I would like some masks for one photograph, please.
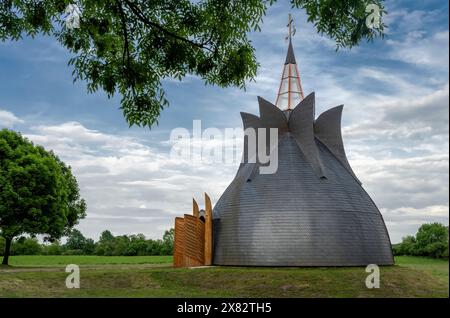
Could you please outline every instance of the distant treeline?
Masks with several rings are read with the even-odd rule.
[[[448,258],[449,254],[449,227],[439,223],[432,223],[430,224],[423,224],[419,229],[415,236],[410,235],[403,238],[401,243],[393,245],[393,249],[394,255],[430,256],[436,258]]]
[[[103,231],[97,243],[93,239],[84,237],[80,231],[74,229],[67,237],[66,243],[62,244],[58,241],[51,243],[40,243],[36,238],[23,236],[15,239],[12,243],[11,251],[11,255],[93,255],[116,256],[133,256],[156,255],[173,255],[173,247],[174,229],[166,230],[162,239],[153,240],[145,238],[144,234],[115,236],[108,230]],[[5,240],[0,236],[0,255],[3,255]]]
[[[174,229],[166,230],[161,240],[145,239],[144,234],[114,236],[108,229],[102,232],[98,241],[96,243],[93,239],[84,237],[80,231],[74,229],[67,237],[66,243],[62,244],[58,241],[51,243],[41,243],[35,238],[22,236],[14,240],[12,244],[11,255],[89,255],[122,256],[165,255],[172,255],[173,251]],[[393,245],[393,249],[394,255],[428,256],[436,258],[448,258],[449,252],[449,227],[439,223],[422,224],[415,236],[411,235],[404,237],[401,243]],[[2,255],[4,250],[4,239],[0,236],[0,255]]]

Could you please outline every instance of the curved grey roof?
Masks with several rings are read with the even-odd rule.
[[[345,156],[340,130],[340,115],[342,107],[330,110],[314,121],[314,93],[296,107],[288,117],[274,105],[259,97],[261,117],[242,113],[244,127],[280,127],[278,150],[278,171],[273,174],[258,174],[258,163],[250,163],[244,158],[234,179],[225,191],[214,208],[214,264],[221,265],[266,266],[349,266],[373,264],[384,265],[393,264],[390,240],[381,213],[354,175]]]

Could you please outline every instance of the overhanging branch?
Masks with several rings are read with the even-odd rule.
[[[125,3],[128,7],[136,16],[140,21],[149,26],[157,29],[166,35],[189,44],[193,46],[213,52],[210,48],[194,41],[190,40],[170,31],[158,24],[148,19],[142,12],[135,4],[128,0],[124,0]]]

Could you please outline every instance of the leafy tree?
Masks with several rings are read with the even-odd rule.
[[[74,230],[71,230],[68,236],[67,241],[64,247],[70,250],[83,250],[85,246],[86,242],[86,239],[80,231],[76,229],[72,229]]]
[[[402,242],[393,246],[393,251],[395,255],[404,255],[427,256],[438,258],[448,258],[448,226],[445,226],[439,223],[432,223],[430,224],[423,224],[419,229],[416,236],[407,236],[402,239]]]
[[[146,255],[146,251],[147,245],[145,237],[143,234],[138,234],[136,235],[131,235],[130,238],[130,242],[127,251],[127,255],[138,255],[136,256]]]
[[[81,254],[79,253],[86,255],[90,255],[94,254],[95,250],[95,244],[93,239],[84,237],[84,236],[78,229],[73,229],[68,236],[67,242],[64,247],[70,254]]]
[[[79,219],[85,217],[86,204],[84,200],[80,198],[77,182],[71,171],[70,167],[66,166],[53,152],[49,152],[40,146],[36,146],[18,133],[3,128],[0,132],[0,234],[5,240],[5,246],[3,260],[3,264],[7,265],[13,238],[26,233],[30,235],[43,234],[46,240],[54,240],[66,234],[77,223]]]
[[[162,250],[161,247],[162,245],[160,240],[147,240],[147,244],[146,253],[148,255],[161,255]]]
[[[433,223],[429,224],[423,224],[419,229],[416,235],[417,247],[418,252],[422,255],[437,257],[443,257],[446,251],[448,257],[448,227],[445,226],[439,223]]]
[[[42,33],[55,38],[74,55],[68,63],[73,66],[74,80],[86,80],[89,93],[102,89],[110,97],[118,93],[122,96],[121,108],[129,124],[150,126],[156,122],[161,111],[168,103],[162,83],[167,78],[182,80],[186,75],[194,75],[200,78],[207,84],[214,84],[222,87],[233,86],[244,88],[247,81],[254,79],[258,66],[252,45],[248,37],[249,31],[259,31],[263,16],[275,0],[250,0],[242,1],[208,0],[195,1],[183,0],[77,0],[82,14],[79,28],[66,28],[64,11],[71,0],[9,0],[0,2],[0,40],[20,40],[24,34],[32,36]],[[314,24],[318,32],[335,40],[338,48],[351,48],[365,39],[371,41],[377,37],[383,37],[385,27],[382,22],[378,28],[367,28],[365,21],[369,14],[365,11],[368,4],[379,5],[381,15],[385,14],[382,0],[290,0],[292,7],[305,10],[309,21]]]
[[[102,232],[99,239],[99,243],[104,243],[113,242],[114,240],[114,235],[108,230],[106,230]]]
[[[395,255],[414,255],[416,247],[416,241],[415,236],[409,235],[402,239],[402,242],[393,247],[393,250]]]
[[[114,244],[114,248],[112,254],[112,255],[116,256],[127,255],[128,248],[130,240],[129,239],[126,235],[121,235],[123,236],[119,236],[115,237]]]
[[[42,250],[41,244],[40,244],[36,238],[29,238],[22,236],[13,241],[12,245],[11,254],[14,255],[37,255],[41,254]]]
[[[424,254],[435,258],[447,258],[449,257],[448,242],[433,242],[426,246],[424,250]]]
[[[96,246],[94,240],[90,238],[87,238],[85,242],[85,244],[83,249],[83,253],[86,255],[93,255],[95,252],[95,248]]]
[[[63,248],[60,243],[59,240],[55,240],[55,241],[48,245],[43,245],[42,250],[42,254],[47,255],[61,255],[63,252]]]
[[[95,250],[95,254],[98,255],[102,255],[109,256],[113,255],[114,247],[114,241],[115,239],[113,235],[109,230],[106,230],[101,233],[98,243],[96,245]]]
[[[94,254],[97,255],[102,256],[106,256],[109,255],[105,253],[105,247],[99,243],[98,242],[95,246]]]
[[[363,38],[370,42],[379,37],[384,38],[384,30],[386,26],[381,19],[387,13],[384,8],[383,4],[384,0],[379,1],[351,0],[342,0],[338,1],[328,0],[291,0],[293,7],[305,9],[309,22],[313,23],[320,34],[325,35],[336,41],[337,48],[351,48],[359,44]],[[366,20],[371,12],[369,5],[376,5],[380,10],[380,23],[379,27],[373,28],[369,28],[366,24]]]
[[[174,230],[172,227],[170,230],[166,230],[163,236],[163,247],[162,254],[165,255],[171,255],[173,254],[174,236]]]

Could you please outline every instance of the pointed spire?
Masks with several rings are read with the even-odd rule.
[[[286,58],[285,62],[285,66],[287,64],[296,64],[296,62],[293,48],[291,39],[289,39],[289,44]]]
[[[296,29],[293,25],[293,19],[289,13],[289,20],[287,26],[289,30],[286,38],[289,42],[288,49],[285,62],[282,73],[281,80],[277,97],[275,105],[282,110],[291,110],[299,103],[304,99],[304,95],[303,90],[301,84],[300,76],[297,65],[294,53],[292,42],[292,36],[296,33]]]

